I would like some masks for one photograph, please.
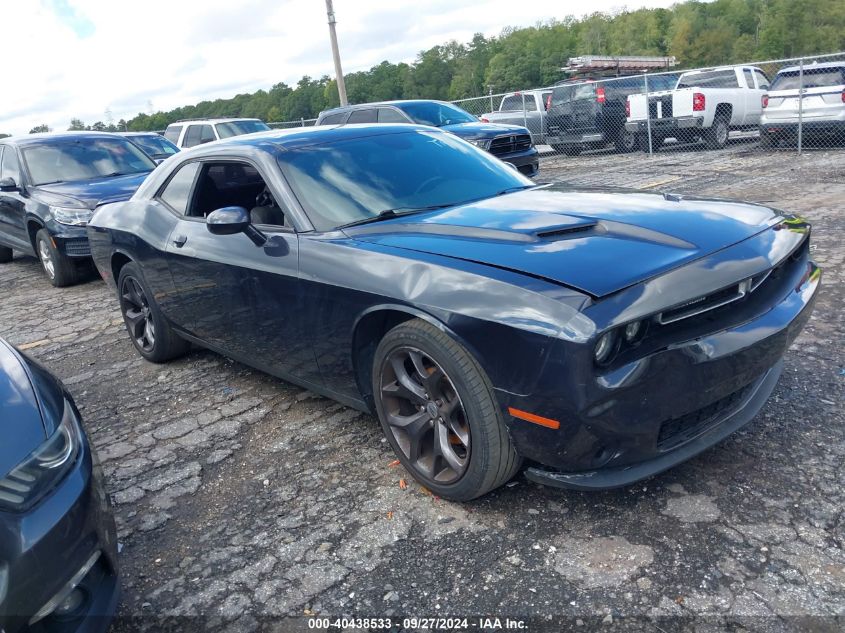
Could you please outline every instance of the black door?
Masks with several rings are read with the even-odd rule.
[[[13,146],[2,146],[2,156],[0,156],[0,179],[12,178],[19,188],[13,191],[0,191],[0,234],[0,238],[5,244],[29,253],[33,253],[26,227],[26,214],[25,205],[26,201],[22,194],[22,177],[16,150]]]
[[[209,160],[201,165],[187,213],[178,220],[166,248],[168,263],[176,292],[171,304],[173,319],[183,330],[210,345],[245,362],[278,374],[291,374],[313,382],[317,375],[313,351],[302,328],[298,267],[298,242],[296,233],[286,223],[285,213],[275,202],[275,197],[256,168],[246,162]],[[210,212],[226,206],[241,206],[250,211],[254,224],[268,239],[259,247],[246,234],[214,235],[207,230],[205,218]]]

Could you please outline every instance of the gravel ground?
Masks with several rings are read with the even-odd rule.
[[[147,363],[135,353],[124,330],[115,298],[93,274],[87,283],[67,289],[49,288],[35,259],[20,256],[0,269],[0,334],[57,372],[75,395],[101,459],[114,502],[121,545],[123,598],[115,630],[177,628],[246,631],[268,624],[267,616],[333,615],[392,616],[396,627],[404,616],[493,616],[525,619],[528,630],[619,626],[647,631],[692,630],[842,630],[845,614],[845,426],[845,321],[842,317],[845,213],[845,150],[797,155],[758,152],[740,143],[719,152],[665,150],[653,157],[596,153],[575,158],[545,158],[540,179],[744,198],[798,212],[814,222],[815,257],[824,270],[823,289],[812,320],[787,355],[784,374],[771,400],[751,426],[692,461],[634,487],[603,493],[578,493],[539,487],[522,478],[474,503],[459,505],[434,498],[397,467],[375,419],[200,349],[167,366]],[[307,620],[274,621],[273,630],[307,629]],[[485,628],[471,618],[470,630]]]

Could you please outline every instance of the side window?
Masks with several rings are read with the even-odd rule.
[[[361,109],[352,111],[347,122],[348,124],[361,123],[373,123],[377,122],[376,109]]]
[[[171,125],[166,128],[164,136],[173,143],[176,144],[178,143],[179,136],[183,126],[181,125]]]
[[[522,97],[515,95],[508,95],[503,98],[499,110],[502,111],[522,111]]]
[[[249,163],[230,162],[210,162],[203,164],[197,183],[195,194],[187,215],[194,217],[205,217],[211,212],[222,207],[233,206],[243,207],[249,212],[252,223],[273,226],[289,226],[286,222],[285,214],[257,169]]]
[[[10,178],[14,179],[15,183],[19,185],[21,184],[21,178],[19,164],[15,149],[11,146],[6,146],[3,148],[2,159],[2,163],[0,163],[0,178]]]
[[[187,148],[201,144],[201,125],[189,125],[186,131],[183,145]]]
[[[757,79],[758,88],[763,89],[769,89],[770,83],[768,79],[764,73],[758,70],[755,70],[754,73]]]
[[[378,108],[378,122],[383,123],[408,123],[408,121],[404,115],[391,108]]]
[[[343,120],[347,113],[345,112],[340,112],[325,116],[320,123],[322,125],[328,125],[339,124],[343,122]]]
[[[200,142],[201,144],[217,140],[213,129],[211,125],[201,125]]]
[[[189,198],[194,180],[199,167],[201,163],[196,162],[192,162],[182,166],[178,170],[171,178],[164,188],[160,193],[158,197],[180,214],[185,215],[188,206]]]
[[[743,73],[747,87],[751,89],[755,88],[753,77],[751,70],[747,69],[743,69]]]

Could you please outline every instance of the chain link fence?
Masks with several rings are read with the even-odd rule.
[[[676,71],[611,77],[594,76],[568,79],[551,86],[452,101],[460,107],[484,121],[527,127],[542,156],[575,155],[585,152],[644,152],[650,155],[668,149],[713,150],[739,146],[752,150],[801,152],[845,147],[845,52],[832,54]]]

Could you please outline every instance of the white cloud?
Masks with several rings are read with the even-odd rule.
[[[22,0],[4,7],[4,50],[16,52],[20,59],[7,60],[7,67],[16,69],[12,80],[6,79],[0,114],[0,132],[24,133],[40,122],[64,130],[74,116],[90,123],[105,119],[107,107],[115,120],[131,117],[147,109],[149,101],[157,111],[269,87],[281,80],[292,85],[305,73],[314,77],[333,74],[324,1],[320,0],[205,0],[201,3],[169,0],[68,0]],[[620,8],[617,0],[595,0],[588,6],[542,0],[522,3],[511,0],[438,0],[398,2],[394,0],[334,0],[338,33],[345,73],[368,69],[382,60],[412,62],[419,51],[451,39],[468,41],[476,31],[495,36],[506,26],[528,26],[542,20]],[[668,6],[671,0],[639,0],[628,2],[627,7]]]

